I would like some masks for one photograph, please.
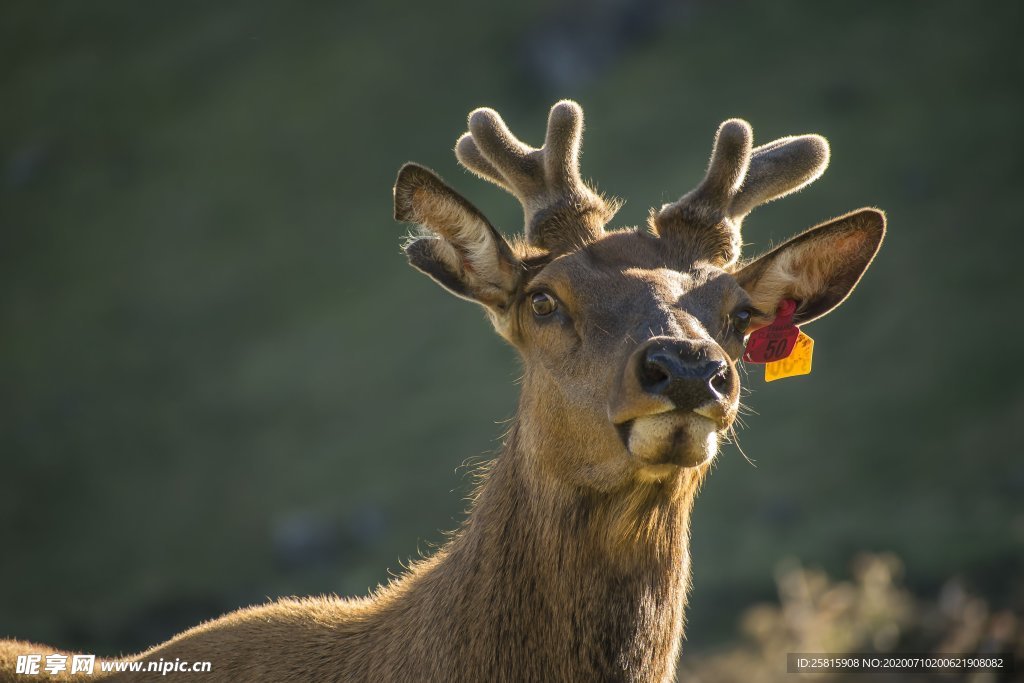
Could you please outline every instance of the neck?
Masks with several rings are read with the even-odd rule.
[[[598,494],[555,483],[538,472],[536,464],[558,454],[527,453],[513,426],[508,443],[487,474],[466,523],[449,545],[399,585],[424,628],[436,635],[438,652],[448,650],[444,660],[457,667],[458,679],[494,680],[512,671],[516,680],[668,680],[673,674],[682,635],[684,610],[689,580],[688,533],[690,507],[702,473],[684,472],[671,481]]]

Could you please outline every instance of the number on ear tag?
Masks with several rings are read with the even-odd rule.
[[[788,357],[792,351],[799,335],[799,329],[792,323],[796,307],[796,301],[785,299],[779,303],[775,318],[771,324],[754,332],[749,336],[743,358],[745,362],[760,363],[767,363],[784,359]]]
[[[790,354],[787,358],[765,364],[765,381],[769,382],[788,377],[808,374],[811,372],[814,341],[801,330]]]

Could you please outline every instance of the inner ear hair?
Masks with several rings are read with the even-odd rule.
[[[404,249],[412,265],[455,294],[497,309],[503,308],[514,291],[521,273],[521,265],[506,241],[479,210],[430,170],[417,164],[409,163],[400,170],[394,189],[394,209],[396,219],[421,225],[428,234],[411,240]]]
[[[484,281],[475,280],[471,272],[467,272],[468,263],[452,245],[442,238],[430,236],[422,236],[411,240],[405,245],[404,250],[411,265],[430,277],[443,287],[458,296],[498,310],[504,310],[508,305],[510,293],[501,287]]]
[[[734,271],[738,283],[746,290],[756,308],[771,314],[783,299],[793,299],[799,304],[793,322],[803,324],[823,316],[844,301],[853,290],[877,253],[885,233],[885,214],[878,209],[864,208],[811,228]]]

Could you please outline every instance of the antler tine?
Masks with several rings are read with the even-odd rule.
[[[731,210],[732,215],[742,217],[747,215],[757,206],[797,191],[818,179],[826,171],[830,157],[830,149],[827,140],[819,135],[810,134],[799,136],[788,136],[759,147],[753,150],[750,164],[743,186],[732,201]]]
[[[737,192],[747,173],[750,161],[753,136],[752,128],[747,122],[740,119],[731,119],[722,123],[717,131],[709,164],[705,177],[693,194],[694,198],[699,198],[705,201],[720,204],[726,203],[731,196]]]
[[[704,258],[721,267],[729,267],[739,259],[742,242],[740,231],[743,220],[756,206],[797,191],[820,177],[829,163],[829,149],[827,141],[819,135],[789,136],[752,149],[753,134],[749,123],[739,119],[731,119],[721,124],[718,130],[707,172],[699,186],[676,202],[664,205],[652,219],[653,227],[662,238],[679,240],[692,257]]]
[[[480,108],[471,112],[468,121],[471,138],[484,158],[499,171],[514,194],[521,199],[530,198],[543,186],[543,178],[539,172],[539,165],[534,154],[537,150],[523,143],[513,135],[497,112],[488,108]]]
[[[583,112],[579,105],[572,101],[564,100],[555,104],[549,113],[543,152],[545,171],[548,180],[556,189],[571,193],[592,194],[582,181],[579,169],[579,159],[583,128]]]
[[[455,149],[457,159],[463,166],[478,176],[495,184],[510,193],[514,194],[513,190],[501,172],[490,163],[482,154],[473,139],[472,134],[467,132],[458,139]]]
[[[607,202],[582,181],[579,170],[579,159],[583,125],[583,112],[577,103],[564,99],[551,109],[544,144],[541,149],[532,148],[519,140],[511,133],[498,113],[488,108],[475,109],[469,116],[469,132],[460,137],[455,148],[457,159],[469,170],[501,187],[515,196],[523,206],[527,240],[532,244],[552,251],[570,248],[600,237],[604,226],[619,207],[615,202]]]

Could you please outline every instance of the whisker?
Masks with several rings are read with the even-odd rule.
[[[739,435],[733,424],[728,428],[731,435],[730,442],[734,445],[744,458],[752,467],[757,468],[756,462],[749,457],[745,452],[739,442]]]

